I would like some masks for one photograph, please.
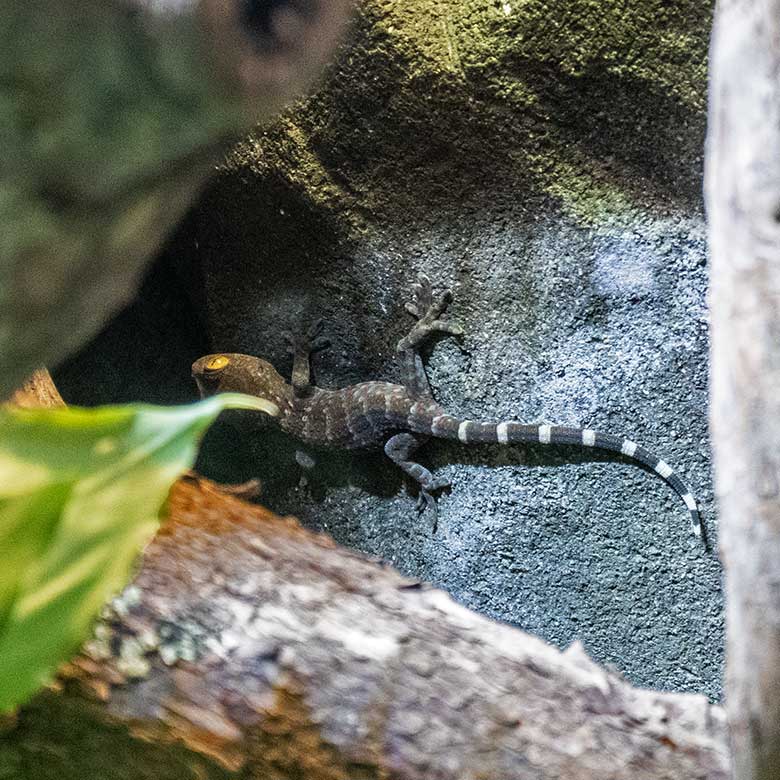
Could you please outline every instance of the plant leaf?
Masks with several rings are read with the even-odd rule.
[[[193,463],[201,435],[223,408],[245,408],[276,415],[279,410],[267,401],[238,394],[220,394],[189,406],[171,407],[132,405],[95,408],[22,409],[10,406],[0,407],[0,713],[17,706],[49,679],[58,665],[79,647],[104,601],[126,583],[138,552],[156,531],[160,510],[175,479]]]

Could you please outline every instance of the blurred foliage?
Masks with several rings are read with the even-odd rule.
[[[127,582],[135,557],[157,528],[159,513],[174,480],[193,463],[201,434],[224,408],[244,408],[275,414],[277,409],[266,401],[237,394],[222,394],[193,405],[166,408],[139,404],[98,408],[24,409],[8,406],[0,408],[0,713],[20,704],[51,677],[57,665],[77,649],[105,600]]]
[[[339,38],[351,6],[350,0],[324,0],[308,3],[259,3],[257,15],[242,14],[243,0],[220,2],[103,2],[95,0],[0,2],[0,368],[0,398],[6,398],[38,365],[54,365],[95,335],[108,318],[131,300],[146,264],[187,209],[229,146],[257,121],[267,121],[316,78]],[[285,40],[276,40],[278,12],[287,20]]]

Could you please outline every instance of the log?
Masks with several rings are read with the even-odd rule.
[[[780,774],[780,486],[780,298],[780,28],[780,2],[776,0],[719,3],[712,46],[709,132],[706,171],[706,193],[710,224],[712,299],[712,423],[717,497],[719,501],[721,553],[726,569],[727,621],[726,697],[734,750],[735,774],[739,780],[767,780]]]
[[[534,637],[470,612],[443,593],[304,529],[296,522],[227,495],[206,480],[186,479],[178,483],[170,496],[168,520],[146,551],[134,583],[112,603],[81,655],[63,670],[58,691],[45,692],[20,713],[15,724],[0,741],[0,767],[15,767],[14,778],[128,777],[135,779],[169,777],[335,780],[344,778],[556,780],[726,779],[730,772],[723,713],[703,696],[639,690],[592,662],[577,643],[563,653]]]

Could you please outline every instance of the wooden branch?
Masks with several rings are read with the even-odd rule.
[[[17,389],[9,399],[10,403],[26,408],[64,406],[65,404],[51,377],[49,371],[45,368],[39,368]]]
[[[706,182],[712,264],[712,420],[716,478],[721,520],[721,551],[726,568],[727,614],[727,697],[737,779],[768,780],[780,772],[780,465],[780,185],[780,8],[779,0],[752,0],[718,4],[711,59],[710,121]]]
[[[198,766],[185,777],[211,778],[339,780],[343,778],[561,780],[727,779],[728,757],[722,712],[701,696],[636,690],[590,661],[578,644],[562,653],[538,639],[468,611],[440,591],[405,578],[392,569],[336,546],[330,538],[305,531],[298,523],[226,495],[209,482],[188,480],[179,482],[170,497],[170,518],[146,552],[135,583],[118,599],[81,656],[64,671],[62,692],[43,696],[20,716],[17,728],[0,741],[0,760],[23,750],[31,778],[39,765],[67,780],[74,759],[81,776],[97,776],[109,750],[116,775],[135,779],[167,777],[171,766]],[[118,726],[135,741],[132,749],[103,743],[90,760],[96,733],[115,733]],[[120,766],[123,754],[132,766]]]

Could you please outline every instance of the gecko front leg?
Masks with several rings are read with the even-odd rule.
[[[418,320],[407,335],[398,342],[396,349],[400,356],[404,373],[404,384],[414,396],[432,397],[431,391],[420,353],[421,346],[428,339],[438,334],[459,336],[463,334],[462,327],[448,320],[446,311],[452,299],[452,292],[448,288],[435,297],[430,280],[425,274],[419,274],[418,279],[413,288],[413,300],[405,305],[406,310]]]
[[[324,324],[322,320],[318,320],[302,335],[294,335],[288,331],[282,334],[288,345],[288,350],[293,356],[293,365],[291,381],[295,396],[299,398],[305,397],[310,394],[313,387],[311,380],[310,355],[328,347],[330,342],[321,335]]]
[[[409,476],[419,484],[418,511],[423,511],[426,507],[432,510],[434,517],[434,531],[438,518],[438,512],[435,498],[433,493],[438,490],[450,487],[450,483],[445,480],[434,477],[431,471],[411,459],[415,451],[426,441],[426,437],[409,433],[400,433],[391,437],[385,444],[384,451],[387,456]]]

